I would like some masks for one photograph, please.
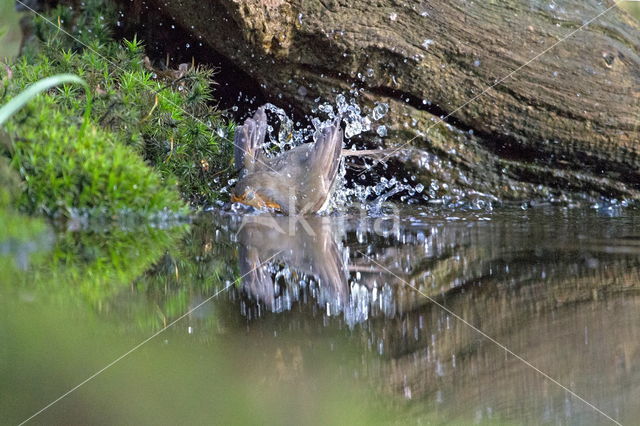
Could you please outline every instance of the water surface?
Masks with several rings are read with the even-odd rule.
[[[31,257],[28,267],[5,253],[0,298],[3,318],[0,328],[0,414],[9,425],[21,422],[164,327],[171,326],[33,419],[33,423],[326,423],[417,422],[469,424],[608,424],[613,419],[628,425],[640,417],[640,231],[640,216],[635,210],[541,208],[454,213],[414,208],[386,217],[332,216],[296,221],[287,218],[213,211],[199,215],[189,227],[81,231],[61,233],[54,248]]]

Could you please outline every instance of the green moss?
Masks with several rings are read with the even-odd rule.
[[[0,157],[0,210],[2,210],[10,207],[15,199],[19,194],[21,190],[21,183],[17,175],[10,167],[7,159]]]
[[[11,142],[3,151],[27,185],[19,198],[19,206],[29,212],[65,216],[75,210],[98,212],[108,215],[119,215],[123,212],[134,212],[144,215],[161,210],[184,212],[177,188],[187,200],[200,203],[217,199],[219,186],[215,182],[226,182],[232,170],[232,143],[224,136],[233,132],[233,125],[222,120],[217,110],[212,106],[212,70],[184,65],[178,70],[155,71],[144,57],[142,43],[137,39],[122,42],[113,40],[108,23],[117,21],[114,12],[100,0],[89,0],[79,8],[59,7],[49,12],[46,18],[34,18],[35,39],[28,43],[22,55],[12,67],[13,78],[5,80],[3,103],[37,80],[56,74],[69,73],[82,77],[89,85],[94,104],[85,137],[79,133],[87,98],[82,88],[68,85],[48,91],[15,116],[6,128]]]
[[[26,287],[37,285],[45,294],[57,295],[66,300],[87,301],[100,308],[155,263],[184,231],[180,228],[168,231],[134,228],[136,232],[112,230],[106,233],[91,232],[59,234],[56,247],[25,272],[16,259],[24,253],[23,248],[34,244],[47,228],[43,221],[25,216],[17,211],[54,217],[89,217],[91,221],[110,222],[115,218],[128,226],[140,217],[145,221],[159,212],[186,213],[186,205],[179,192],[192,202],[217,199],[216,185],[209,185],[217,178],[222,182],[231,165],[231,143],[219,135],[232,133],[233,125],[222,121],[212,102],[212,71],[193,67],[162,71],[154,70],[144,58],[142,43],[136,39],[122,42],[112,40],[107,22],[115,22],[115,18],[102,1],[91,0],[78,9],[60,7],[48,13],[48,18],[34,18],[35,39],[28,43],[21,56],[12,65],[9,73],[0,68],[0,105],[4,104],[38,80],[57,74],[76,74],[87,82],[93,106],[87,122],[82,118],[87,106],[87,91],[79,86],[63,85],[39,95],[13,116],[0,131],[0,229],[0,247],[19,247],[0,259],[0,267],[7,272],[9,265]]]
[[[80,14],[72,18],[67,8],[59,8],[51,12],[51,21],[63,23],[63,28],[94,49],[88,49],[66,35],[61,36],[57,29],[46,22],[36,21],[37,31],[46,42],[45,59],[55,64],[53,71],[77,73],[87,80],[91,86],[99,90],[94,100],[94,115],[101,125],[117,133],[120,139],[133,147],[164,176],[176,176],[182,193],[186,199],[198,203],[212,201],[218,198],[218,189],[223,185],[216,185],[215,181],[226,182],[231,172],[233,145],[228,135],[233,133],[233,124],[223,121],[218,110],[212,106],[213,73],[210,69],[183,64],[176,70],[153,68],[144,55],[144,44],[136,38],[117,42],[111,38],[107,22],[116,22],[113,12],[99,0],[89,1]],[[65,26],[66,21],[75,24]],[[72,93],[69,99],[75,99]]]
[[[152,171],[143,160],[128,147],[118,142],[116,135],[96,127],[89,128],[87,135],[81,136],[79,123],[69,126],[67,115],[57,109],[55,97],[47,95],[36,100],[32,106],[32,114],[25,117],[22,124],[14,130],[21,136],[15,140],[12,155],[12,162],[26,183],[26,188],[19,200],[20,207],[31,213],[45,213],[52,215],[78,209],[96,211],[109,215],[117,215],[123,212],[134,212],[138,214],[149,214],[165,209],[179,211],[183,205],[177,192],[170,187],[174,184],[169,180],[163,181],[158,174]]]

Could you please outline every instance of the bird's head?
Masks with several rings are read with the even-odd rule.
[[[254,176],[250,175],[240,179],[234,188],[231,195],[231,201],[240,203],[260,209],[269,208],[280,210],[281,206],[259,189],[265,184]]]

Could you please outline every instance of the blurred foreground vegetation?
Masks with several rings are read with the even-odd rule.
[[[327,348],[306,345],[303,337],[294,332],[278,339],[256,339],[256,335],[217,335],[197,331],[188,335],[184,324],[164,333],[31,420],[35,424],[250,424],[278,425],[291,423],[294,416],[296,424],[339,424],[360,425],[381,423],[388,416],[380,404],[374,404],[367,389],[341,378],[335,366],[338,361],[346,362]],[[77,310],[67,312],[45,309],[40,305],[12,306],[0,301],[0,307],[8,318],[0,324],[0,333],[6,340],[0,355],[0,395],[0,411],[6,424],[18,424],[74,386],[148,337],[148,333],[131,331],[126,335],[113,331],[109,323],[79,314]],[[299,364],[304,359],[314,363]],[[338,339],[342,348],[347,342]]]

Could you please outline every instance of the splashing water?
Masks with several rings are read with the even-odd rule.
[[[345,128],[345,136],[347,140],[372,130],[371,123],[382,119],[388,111],[388,104],[376,103],[370,117],[366,114],[354,98],[348,100],[342,93],[336,97],[336,103],[332,104],[327,102],[319,104],[313,112],[327,117],[325,120],[317,116],[306,116],[311,124],[306,127],[295,130],[294,122],[283,109],[269,103],[265,105],[265,110],[272,113],[278,118],[279,124],[277,132],[273,126],[268,126],[268,140],[263,147],[270,156],[277,156],[282,152],[305,143],[315,141],[322,130],[332,125],[336,117],[340,116]],[[346,177],[347,171],[343,161],[340,167],[335,189],[325,211],[329,212],[343,209],[355,200],[364,202],[371,192],[361,185],[348,189],[346,187]]]
[[[369,216],[379,216],[384,214],[384,205],[394,197],[404,203],[436,205],[450,209],[481,210],[491,210],[497,199],[491,195],[460,190],[433,179],[427,188],[414,177],[382,176],[375,184],[357,183],[355,178],[349,180],[346,162],[342,161],[332,196],[322,213],[343,212],[355,204],[363,206]],[[267,156],[274,157],[301,144],[314,142],[322,130],[332,125],[336,117],[340,116],[345,130],[345,142],[360,135],[366,137],[369,132],[371,138],[385,138],[388,133],[388,126],[381,124],[372,127],[372,122],[380,122],[389,112],[388,103],[376,102],[373,108],[362,108],[355,97],[348,98],[343,94],[337,94],[335,103],[315,101],[318,105],[312,110],[312,114],[304,117],[310,124],[303,126],[291,118],[284,109],[270,103],[264,105],[265,110],[275,116],[278,121],[277,125],[268,125],[268,134],[263,148]],[[410,161],[427,172],[433,167],[441,167],[437,162],[443,160],[422,150],[424,158],[418,160],[405,158],[400,161]],[[373,170],[373,164],[368,164],[365,158],[365,170]],[[231,180],[222,192],[227,190],[237,181]],[[403,157],[400,151],[396,156]],[[381,165],[386,168],[384,160]]]

